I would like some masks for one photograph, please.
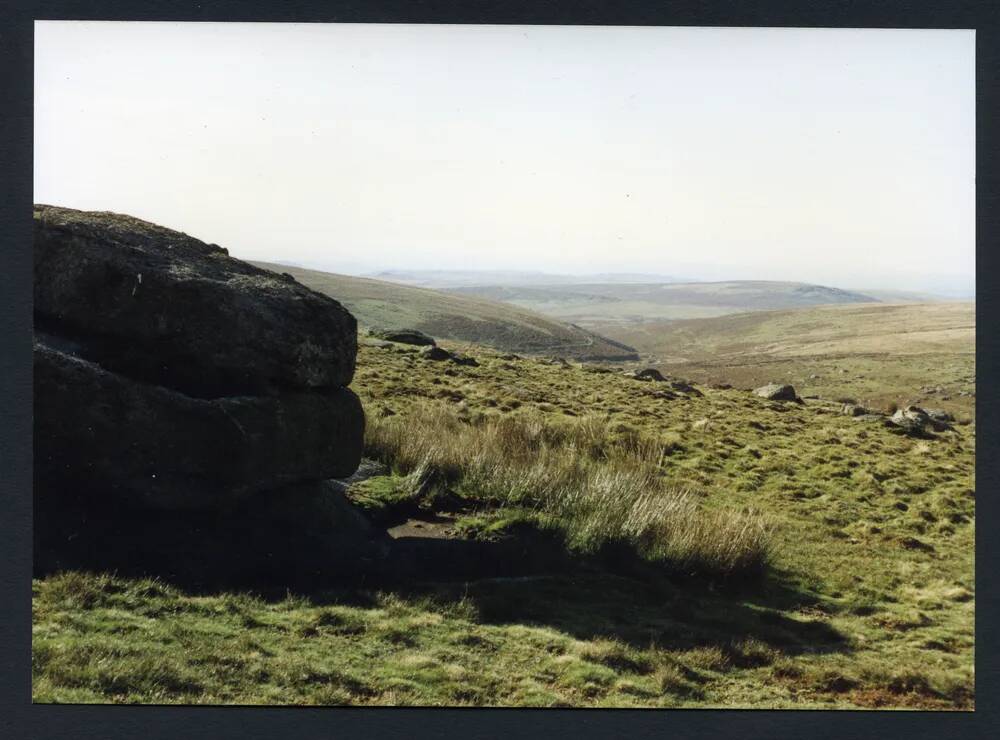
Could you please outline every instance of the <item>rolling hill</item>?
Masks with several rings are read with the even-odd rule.
[[[746,313],[713,318],[652,322],[629,327],[611,322],[598,326],[611,337],[635,346],[652,363],[670,364],[672,369],[704,382],[725,382],[747,387],[771,381],[792,382],[802,393],[832,396],[842,394],[877,403],[925,403],[960,413],[973,414],[975,383],[975,303],[944,302],[911,304],[851,304]]]
[[[679,283],[597,283],[572,285],[524,286],[499,285],[451,288],[449,292],[503,301],[556,318],[592,328],[598,323],[633,324],[668,319],[706,318],[742,312],[794,308],[826,304],[877,303],[878,299],[866,294],[813,284],[772,281],[730,281],[724,282]]]
[[[507,286],[551,286],[562,285],[640,283],[664,283],[681,282],[679,278],[665,275],[642,273],[598,273],[583,275],[574,275],[524,270],[418,270],[395,269],[382,271],[365,276],[376,279],[435,289],[442,289],[498,285]]]
[[[289,274],[308,287],[331,296],[345,305],[355,316],[362,327],[395,329],[415,328],[441,339],[479,344],[510,352],[555,355],[579,359],[616,361],[638,359],[634,349],[581,328],[545,317],[522,308],[477,297],[450,294],[427,289],[365,278],[341,275],[273,263],[255,262],[258,267]]]

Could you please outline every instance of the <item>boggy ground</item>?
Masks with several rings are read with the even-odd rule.
[[[477,429],[509,416],[554,428],[600,419],[606,446],[655,441],[657,474],[664,491],[690,491],[702,512],[717,512],[722,522],[750,513],[767,524],[768,564],[764,573],[707,572],[655,562],[609,566],[581,552],[570,556],[578,566],[508,578],[468,579],[299,594],[195,593],[161,582],[69,573],[34,582],[33,694],[36,701],[568,706],[873,707],[972,709],[974,698],[974,421],[924,439],[898,435],[877,422],[841,416],[838,404],[812,400],[803,405],[768,402],[743,391],[700,388],[703,394],[662,392],[667,384],[637,381],[621,374],[462,347],[480,361],[478,367],[425,360],[406,346],[361,346],[355,388],[364,401],[373,431],[432,412]],[[351,490],[353,498],[388,524],[445,514],[452,530],[465,537],[506,537],[520,525],[553,522],[530,501],[497,503],[495,491],[478,499],[473,479],[455,479],[432,490],[423,471],[408,470],[404,459],[388,459],[390,469]]]

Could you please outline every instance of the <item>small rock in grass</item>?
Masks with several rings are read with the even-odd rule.
[[[936,410],[933,416],[920,407],[911,405],[903,409],[897,410],[889,420],[892,425],[906,433],[917,436],[926,433],[928,427],[939,432],[952,429],[947,420],[951,415]]]
[[[841,410],[842,414],[853,417],[857,417],[871,414],[871,411],[860,405],[853,403],[845,403]]]
[[[647,368],[640,371],[636,371],[632,376],[635,380],[648,381],[665,382],[666,378],[657,370],[654,368]]]
[[[778,384],[772,383],[753,390],[754,394],[765,399],[779,401],[792,401],[802,403],[793,386],[786,384]]]
[[[420,346],[434,346],[436,343],[434,339],[425,333],[415,329],[369,329],[368,334],[373,337],[387,341]]]
[[[444,349],[435,345],[431,345],[424,348],[420,353],[421,357],[428,360],[437,361],[441,361],[451,359],[452,355],[451,353]]]

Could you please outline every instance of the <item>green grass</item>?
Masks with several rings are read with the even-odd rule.
[[[766,526],[760,517],[738,511],[702,510],[690,490],[665,484],[659,474],[663,458],[672,448],[656,436],[623,439],[609,430],[602,419],[591,416],[548,421],[540,413],[523,412],[468,421],[449,408],[431,404],[412,408],[405,415],[370,419],[366,432],[366,447],[371,455],[407,474],[441,487],[451,487],[479,506],[527,509],[561,530],[570,549],[591,552],[609,543],[626,543],[649,561],[662,561],[682,570],[729,576],[759,575],[765,568],[768,555]]]
[[[925,708],[972,709],[974,700],[975,422],[924,440],[896,434],[881,425],[844,416],[835,405],[809,401],[804,406],[769,402],[742,391],[703,388],[704,397],[656,397],[662,384],[637,382],[618,372],[597,373],[472,349],[480,367],[430,362],[396,347],[361,346],[355,387],[364,402],[373,436],[369,451],[390,461],[396,470],[351,492],[359,502],[389,520],[464,502],[455,527],[464,535],[504,538],[535,510],[570,532],[591,516],[546,509],[536,485],[512,485],[523,459],[491,480],[477,473],[479,462],[455,458],[466,437],[481,444],[506,429],[516,440],[532,424],[555,466],[564,455],[592,473],[655,446],[656,456],[637,455],[655,482],[644,489],[666,498],[687,490],[701,516],[733,517],[752,511],[769,522],[768,569],[758,581],[732,583],[673,572],[628,574],[587,567],[571,573],[453,583],[413,583],[397,591],[360,590],[293,595],[182,592],[166,584],[81,574],[56,575],[34,582],[33,695],[36,701],[377,704],[436,705]],[[422,485],[418,470],[431,449],[424,441],[408,451],[400,434],[408,420],[447,449],[431,460],[447,496]],[[921,382],[937,384],[932,372]]]

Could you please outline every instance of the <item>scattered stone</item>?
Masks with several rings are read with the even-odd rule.
[[[666,382],[667,379],[657,370],[654,368],[647,368],[640,371],[636,371],[631,375],[635,380],[644,381]]]
[[[420,356],[426,360],[439,361],[450,360],[452,357],[452,353],[442,348],[435,345],[431,345],[426,347],[420,351]]]
[[[474,358],[449,351],[435,345],[427,346],[420,350],[420,355],[425,359],[433,361],[442,361],[447,360],[459,365],[466,366],[478,366],[479,364]]]
[[[754,390],[754,394],[765,399],[777,401],[790,401],[803,403],[796,393],[793,386],[786,384],[776,384],[772,383],[758,388]]]
[[[845,403],[842,407],[841,412],[842,414],[853,417],[859,417],[873,413],[870,410],[860,405],[853,403]]]
[[[671,388],[677,391],[697,397],[702,397],[703,393],[686,381],[682,380],[671,380],[670,383]]]
[[[935,431],[944,431],[952,428],[946,421],[932,418],[924,409],[912,405],[903,409],[899,409],[890,417],[889,422],[895,427],[910,435],[919,436],[926,434],[928,426]]]
[[[436,345],[435,339],[425,333],[415,329],[380,329],[376,328],[368,330],[368,334],[373,337],[384,340],[398,343],[419,346],[432,346]]]
[[[726,383],[717,383],[710,386],[714,389],[719,390],[729,390],[733,388],[732,384]]]
[[[932,409],[926,409],[925,411],[930,419],[935,422],[948,424],[955,421],[955,417],[951,414],[942,410]]]

